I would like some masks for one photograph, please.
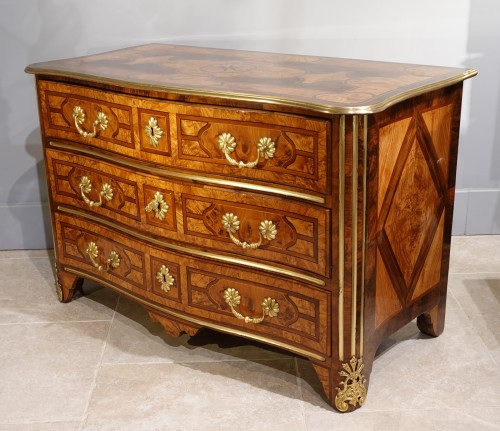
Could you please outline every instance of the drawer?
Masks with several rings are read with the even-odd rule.
[[[156,162],[162,165],[172,165],[172,153],[170,135],[170,110],[158,110],[156,100],[125,95],[91,88],[46,81],[40,81],[38,85],[44,131],[46,136],[75,141],[140,160]]]
[[[191,314],[200,316],[209,321],[230,325],[248,332],[269,334],[318,352],[329,355],[330,351],[328,340],[329,335],[327,321],[329,313],[330,293],[325,291],[307,286],[298,282],[238,268],[191,261],[186,268],[186,311]]]
[[[185,243],[193,246],[278,266],[309,271],[326,277],[330,276],[330,210],[312,205],[253,193],[237,193],[226,189],[163,179],[144,173],[133,172],[110,163],[63,151],[47,149],[46,156],[51,194],[56,205],[73,206],[124,224],[134,229],[151,235]]]
[[[94,223],[60,214],[56,212],[54,216],[55,221],[54,225],[58,248],[57,253],[58,258],[62,264],[79,270],[90,276],[117,286],[121,289],[140,297],[144,297],[159,304],[176,308],[182,303],[181,282],[181,267],[178,256],[167,255],[154,248]]]
[[[179,106],[176,110],[176,125],[171,129],[176,132],[175,139],[177,147],[178,165],[186,169],[191,169],[208,174],[216,174],[298,188],[323,194],[329,193],[327,169],[327,149],[329,145],[330,125],[327,121],[283,114],[190,106]]]
[[[306,286],[293,280],[258,273],[230,265],[214,264],[191,257],[168,251],[139,240],[135,240],[113,229],[55,212],[54,216],[59,260],[63,266],[133,296],[145,305],[168,313],[187,318],[202,326],[221,328],[228,332],[234,329],[253,338],[264,337],[268,340],[279,340],[275,344],[285,343],[284,347],[306,350],[328,355],[329,351],[327,318],[329,314],[330,292]]]
[[[164,167],[178,168],[196,174],[254,181],[326,195],[330,189],[327,176],[330,121],[271,112],[202,106],[195,106],[127,95],[47,81],[39,81],[45,136],[75,141]]]

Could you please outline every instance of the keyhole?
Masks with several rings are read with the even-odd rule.
[[[154,136],[155,132],[154,134],[154,128],[152,127],[150,127],[150,130],[151,136]]]
[[[157,206],[157,210],[160,211],[161,211],[162,207],[160,203],[158,201]]]
[[[166,283],[167,282],[166,277],[165,273],[164,275],[163,273],[163,282]]]

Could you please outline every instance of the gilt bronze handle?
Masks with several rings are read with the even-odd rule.
[[[241,297],[239,293],[236,289],[232,288],[227,288],[224,292],[223,296],[225,301],[229,306],[233,315],[240,320],[242,320],[246,323],[252,323],[256,324],[260,323],[264,320],[266,316],[272,317],[276,317],[279,312],[279,306],[278,302],[274,299],[270,297],[264,298],[261,304],[262,310],[262,317],[254,317],[244,316],[233,308],[239,305],[241,301]]]
[[[263,238],[270,241],[276,238],[277,232],[277,227],[272,221],[266,220],[260,222],[259,227],[259,231],[260,237],[258,242],[253,243],[249,243],[245,241],[241,241],[233,235],[234,233],[240,229],[240,222],[238,217],[232,213],[226,213],[222,218],[222,225],[228,234],[233,243],[245,249],[257,249],[262,244]]]
[[[87,132],[80,126],[84,123],[86,115],[83,109],[79,106],[75,106],[73,110],[72,115],[74,119],[74,123],[76,128],[80,135],[86,138],[92,138],[96,136],[99,130],[103,131],[107,129],[109,121],[106,115],[102,112],[98,112],[95,120],[93,123],[93,132]]]
[[[229,133],[222,133],[218,138],[219,147],[221,148],[226,158],[231,165],[241,168],[254,168],[258,163],[261,157],[267,160],[273,158],[276,150],[275,144],[270,137],[262,137],[257,144],[257,148],[258,152],[257,157],[254,161],[245,163],[241,161],[234,160],[230,155],[235,150],[236,144],[235,138]]]
[[[86,252],[90,259],[94,267],[98,269],[98,271],[103,272],[109,272],[110,269],[115,269],[119,267],[120,263],[120,259],[116,251],[111,251],[108,259],[106,259],[105,265],[102,265],[97,262],[99,251],[97,246],[95,242],[89,242],[87,247]]]

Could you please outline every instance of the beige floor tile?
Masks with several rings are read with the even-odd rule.
[[[361,411],[405,410],[409,408],[424,409],[431,405],[442,408],[463,408],[474,404],[474,399],[481,398],[483,406],[500,406],[500,372],[483,342],[465,313],[459,308],[452,305],[447,308],[447,320],[444,333],[436,339],[422,334],[413,321],[387,339],[379,349],[373,367],[367,399]],[[306,412],[309,408],[333,412],[324,399],[321,387],[312,367],[307,360],[298,360],[300,381]]]
[[[487,313],[500,313],[500,273],[478,273],[474,274],[452,274],[449,278],[449,290],[457,301],[462,309],[470,316]]]
[[[275,430],[302,431],[306,429],[295,373],[294,360],[276,360],[259,363],[247,361],[177,364],[124,365],[102,366],[89,408],[88,417],[83,430],[118,430],[122,431],[161,430],[219,431],[239,429],[247,431],[271,429]]]
[[[113,364],[128,363],[190,362],[197,362],[231,360],[245,360],[283,358],[289,358],[288,353],[233,336],[205,330],[201,331],[194,337],[184,335],[178,338],[168,336],[163,329],[160,324],[152,321],[144,308],[122,297],[112,324],[108,341],[103,358],[103,363]]]
[[[311,431],[384,431],[388,430],[411,431],[500,431],[500,408],[479,408],[461,410],[451,409],[431,409],[396,411],[386,411],[368,412],[361,410],[348,414],[342,415],[319,410],[313,411],[305,410],[307,429]]]
[[[474,328],[474,332],[477,333],[490,353],[497,365],[500,365],[500,273],[478,273],[476,274],[455,274],[450,277],[450,289],[452,294],[457,300],[460,306],[467,315]]]
[[[99,363],[110,322],[95,322],[75,323],[50,323],[7,325],[0,325],[0,423],[54,422],[61,421],[79,421],[83,419],[87,402],[94,380],[96,369]]]
[[[111,320],[118,296],[109,289],[96,289],[95,285],[88,283],[89,287],[87,291],[90,296],[77,299],[67,304],[62,304],[58,301],[54,285],[54,276],[52,260],[48,258],[22,258],[18,259],[0,259],[0,308],[0,324],[17,323],[67,321],[88,320]]]
[[[365,431],[400,430],[410,431],[410,428],[401,428],[400,416],[400,412],[373,412],[367,413],[360,410],[346,414],[341,414],[334,411],[329,411],[320,408],[310,409],[305,409],[305,418],[308,431]]]
[[[456,236],[452,238],[450,261],[450,273],[456,273],[494,272],[500,272],[500,235],[486,235],[484,236]]]
[[[80,426],[82,422],[49,422],[45,423],[40,423],[18,424],[0,424],[0,431],[79,431]]]
[[[490,408],[474,407],[457,410],[453,409],[447,410],[416,411],[408,413],[404,411],[403,421],[407,415],[412,419],[414,424],[413,429],[417,430],[446,431],[496,431],[500,430],[500,408]],[[419,423],[421,427],[418,427]]]
[[[23,258],[0,259],[0,273],[2,274],[1,283],[9,284],[12,288],[27,284],[34,281],[50,283],[54,283],[54,273],[53,260],[49,257],[27,257]]]
[[[500,371],[467,316],[461,310],[451,310],[447,317],[446,329],[440,337],[431,338],[420,335],[398,342],[378,356],[374,363],[367,400],[363,408],[367,410],[406,409],[424,409],[432,406],[442,408],[466,408],[473,405],[481,398],[481,406],[500,407]]]
[[[445,333],[436,339],[421,334],[413,321],[383,343],[375,361],[367,401],[362,409],[346,415],[339,414],[324,400],[317,376],[308,361],[234,337],[207,331],[192,337],[170,338],[159,325],[151,321],[143,308],[121,298],[115,315],[118,296],[111,291],[86,283],[87,295],[68,304],[59,304],[55,294],[50,250],[0,252],[0,431],[80,431],[80,421],[85,420],[84,430],[197,430],[210,431],[231,429],[287,431],[356,430],[434,430],[438,431],[500,430],[500,240],[500,236],[454,237],[452,242],[451,269]],[[295,363],[298,363],[299,377],[295,376]]]
[[[471,319],[473,325],[476,331],[479,335],[492,356],[498,367],[500,367],[500,309],[498,312],[488,313],[483,313],[472,316]]]

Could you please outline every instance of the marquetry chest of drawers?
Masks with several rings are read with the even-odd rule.
[[[212,49],[153,44],[79,58],[29,65],[27,72],[35,73],[54,238],[57,292],[62,303],[70,300],[86,277],[137,301],[172,335],[194,334],[204,326],[277,346],[311,359],[329,401],[340,411],[352,410],[363,404],[376,349],[384,338],[416,317],[421,331],[436,336],[443,330],[463,79],[476,75],[473,70]]]

